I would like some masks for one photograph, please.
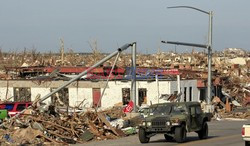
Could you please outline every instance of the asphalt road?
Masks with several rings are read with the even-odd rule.
[[[213,121],[208,123],[209,129],[209,138],[204,140],[199,140],[199,139],[196,133],[192,132],[187,134],[187,141],[184,143],[179,144],[173,141],[174,142],[166,142],[163,135],[156,135],[153,137],[151,137],[150,142],[146,144],[141,144],[138,139],[138,136],[136,135],[126,137],[113,140],[99,141],[94,141],[83,144],[85,146],[138,146],[156,146],[176,145],[183,146],[212,146],[219,145],[224,146],[222,145],[231,146],[243,146],[244,142],[241,137],[241,128],[243,124],[250,123],[250,120],[246,121],[225,120],[221,121]]]

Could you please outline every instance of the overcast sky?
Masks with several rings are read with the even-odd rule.
[[[169,51],[173,50],[174,46],[159,43],[161,40],[165,40],[189,42],[202,44],[207,43],[208,25],[208,15],[199,12],[191,9],[167,9],[168,6],[184,5],[193,6],[208,11],[212,10],[214,12],[213,35],[213,46],[214,50],[222,50],[229,47],[243,48],[250,51],[250,0],[125,0],[35,0],[2,0],[0,3],[0,48],[5,51],[12,50],[23,50],[25,47],[29,49],[34,48],[40,52],[44,52],[49,51],[58,52],[60,45],[60,38],[64,38],[65,48],[72,48],[76,52],[91,52],[88,41],[97,40],[98,48],[103,52],[111,52],[123,44],[137,41],[138,51],[144,53],[156,53],[159,47],[163,51]],[[180,50],[184,47],[177,46],[178,51],[190,51],[190,49]]]

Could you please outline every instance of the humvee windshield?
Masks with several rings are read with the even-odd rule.
[[[172,106],[172,108],[171,113],[175,114],[179,114],[183,113],[187,111],[185,106],[181,105],[176,105]]]
[[[171,110],[171,106],[162,105],[158,105],[154,107],[151,107],[149,110],[149,114],[152,115],[162,115],[169,114]]]

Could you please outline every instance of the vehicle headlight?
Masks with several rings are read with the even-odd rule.
[[[153,124],[151,122],[147,122],[147,126],[151,126]]]
[[[170,124],[169,120],[168,122],[167,120],[166,125],[169,126]]]
[[[146,122],[143,122],[142,125],[145,126],[146,126]]]
[[[180,120],[177,118],[178,119],[174,119],[170,122],[172,122],[172,125],[179,125]]]
[[[174,120],[175,123],[179,123],[180,120],[177,118]]]

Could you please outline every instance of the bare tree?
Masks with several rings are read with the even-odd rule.
[[[27,57],[27,48],[25,46],[21,57],[21,63],[22,65],[25,61],[26,55]],[[18,55],[14,55],[17,57],[18,57]]]
[[[67,63],[69,63],[72,67],[72,65],[76,65],[77,63],[77,62],[75,57],[73,48],[68,48],[67,59]]]
[[[90,47],[92,50],[94,61],[95,62],[99,59],[100,55],[100,51],[98,50],[97,41],[98,40],[94,39],[89,41],[88,42],[88,43]]]
[[[64,41],[62,37],[60,40],[60,47],[61,61],[61,65],[64,66]]]
[[[37,53],[36,48],[34,46],[31,51],[31,55],[32,63],[34,63],[37,59],[38,61],[38,58],[40,54],[40,52]]]

